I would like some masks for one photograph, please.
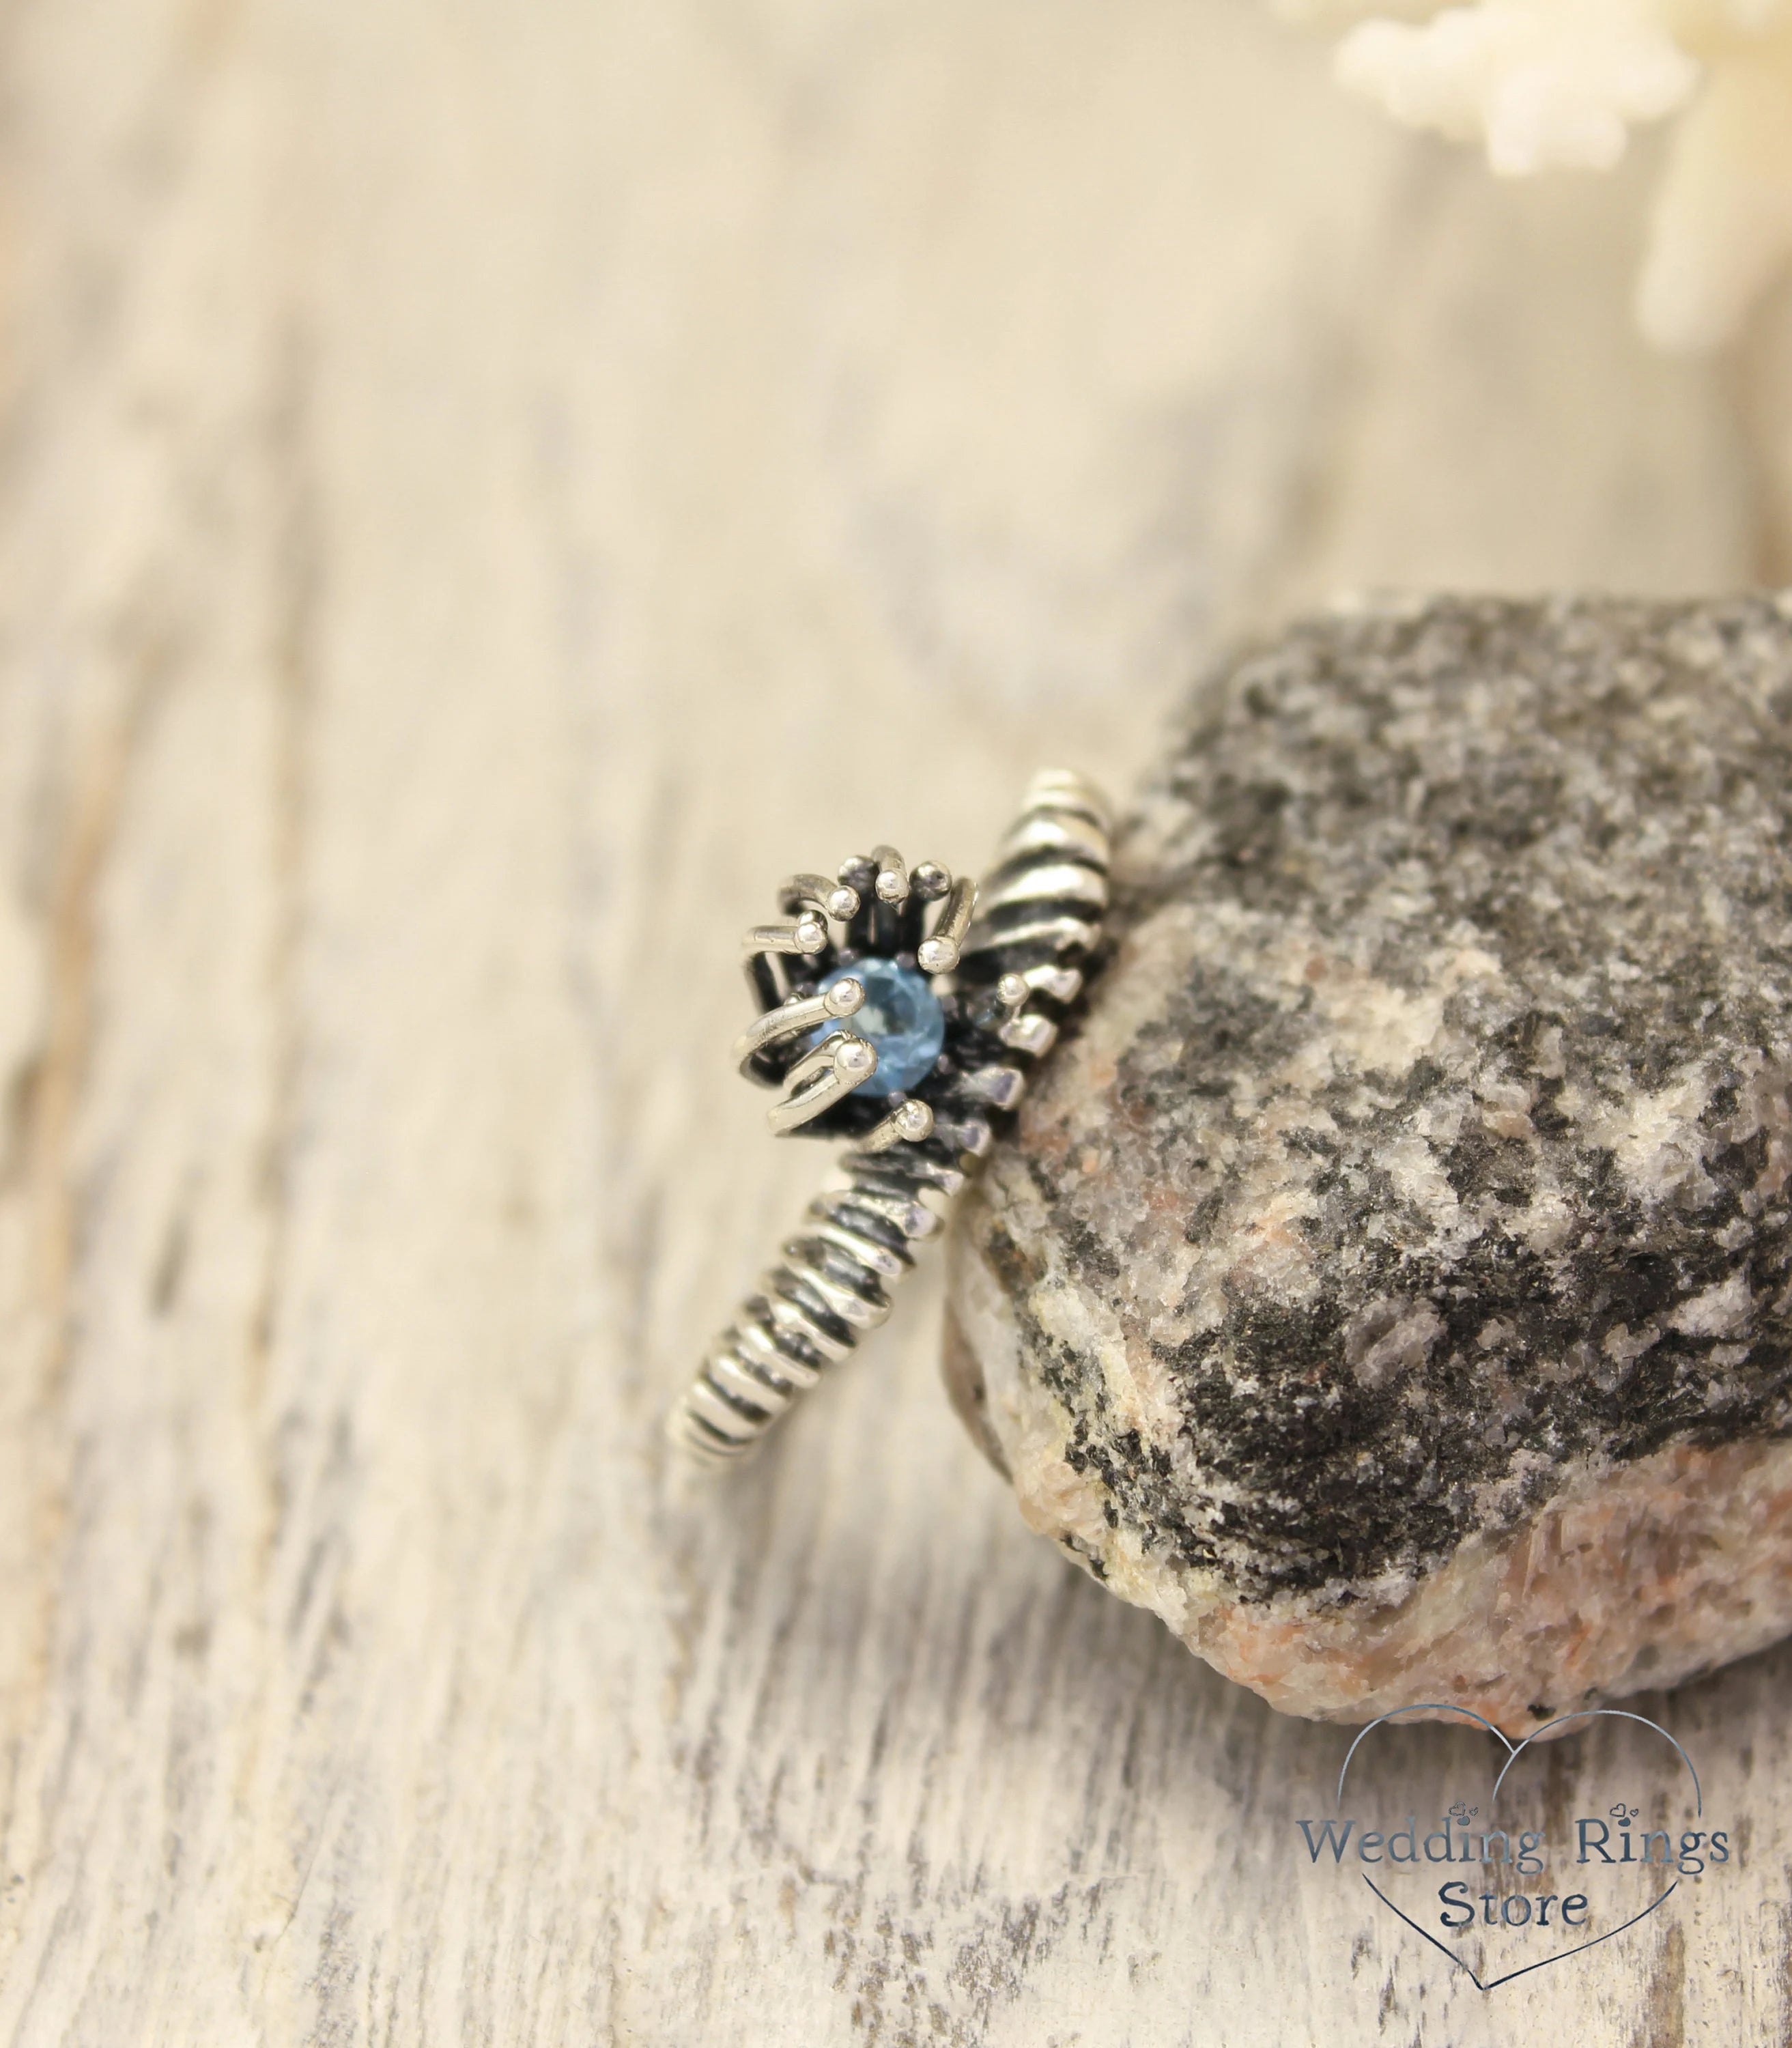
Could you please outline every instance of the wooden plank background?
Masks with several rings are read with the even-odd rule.
[[[1345,1737],[1274,1717],[1032,1539],[948,1414],[937,1383],[937,1275],[750,1475],[695,1497],[667,1485],[659,1414],[820,1166],[815,1150],[772,1145],[725,1057],[741,1014],[734,941],[782,871],[829,863],[875,837],[974,868],[1034,764],[1065,759],[1123,786],[1185,683],[1228,635],[1360,583],[1697,591],[1786,570],[1792,321],[1782,308],[1726,363],[1651,360],[1627,321],[1651,152],[1616,177],[1499,188],[1468,158],[1399,136],[1333,91],[1324,54],[1239,0],[14,0],[0,22],[0,2042],[26,2044],[1152,2044],[1768,2042],[1792,2010],[1792,1840],[1782,1802],[1790,1654],[1771,1654],[1658,1705],[1744,1831],[1744,1868],[1584,1960],[1483,1996],[1291,1858],[1290,1824],[1336,1770]],[[1386,1782],[1441,1786],[1466,1738],[1416,1736]],[[1654,1767],[1593,1736],[1561,1752],[1574,1785]]]

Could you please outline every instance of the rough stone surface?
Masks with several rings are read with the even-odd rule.
[[[1112,964],[957,1221],[948,1345],[954,1392],[1033,1522],[1125,1597],[1154,1608],[1197,1651],[1291,1712],[1355,1720],[1417,1699],[1460,1701],[1516,1731],[1745,1653],[1792,1629],[1792,599],[1690,604],[1439,600],[1320,619],[1210,682],[1122,840]]]

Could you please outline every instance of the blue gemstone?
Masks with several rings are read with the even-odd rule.
[[[883,1096],[913,1088],[931,1071],[943,1047],[946,1023],[942,1007],[923,973],[886,959],[874,957],[834,969],[819,985],[824,991],[847,977],[858,980],[864,988],[865,1001],[851,1017],[818,1029],[810,1042],[818,1044],[835,1031],[844,1030],[868,1040],[879,1056],[876,1072],[856,1092],[865,1096]]]

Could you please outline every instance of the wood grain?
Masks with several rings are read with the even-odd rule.
[[[1770,2041],[1788,2030],[1787,1654],[1763,1657],[1659,1705],[1747,1837],[1741,1869],[1588,1959],[1482,1996],[1292,1854],[1292,1821],[1337,1768],[1344,1737],[1272,1716],[1030,1538],[944,1407],[934,1282],[738,1484],[686,1498],[665,1474],[658,1415],[817,1170],[814,1153],[770,1145],[723,1053],[739,1022],[733,942],[781,871],[831,863],[871,836],[974,867],[1034,765],[1062,758],[1123,785],[1185,681],[1228,635],[1361,582],[1722,588],[1778,570],[1785,518],[1761,423],[1789,417],[1783,355],[1697,367],[1647,359],[1624,308],[1648,172],[1518,189],[1379,126],[1332,90],[1322,56],[1241,0],[542,0],[522,11],[489,0],[16,0],[0,19],[0,267],[6,335],[0,406],[0,2040],[23,2044],[820,2042],[1004,2044]],[[1429,1797],[1472,1751],[1428,1732],[1377,1782]],[[1601,1734],[1564,1750],[1567,1790],[1655,1767]]]

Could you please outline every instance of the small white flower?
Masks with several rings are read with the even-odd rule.
[[[1353,21],[1337,52],[1340,80],[1380,103],[1397,120],[1484,144],[1493,170],[1515,177],[1553,168],[1608,169],[1621,157],[1633,125],[1678,116],[1637,300],[1639,322],[1652,339],[1666,348],[1709,348],[1728,338],[1792,252],[1792,0],[1484,0],[1445,8],[1426,0],[1393,11],[1374,0],[1309,0],[1290,11]]]

